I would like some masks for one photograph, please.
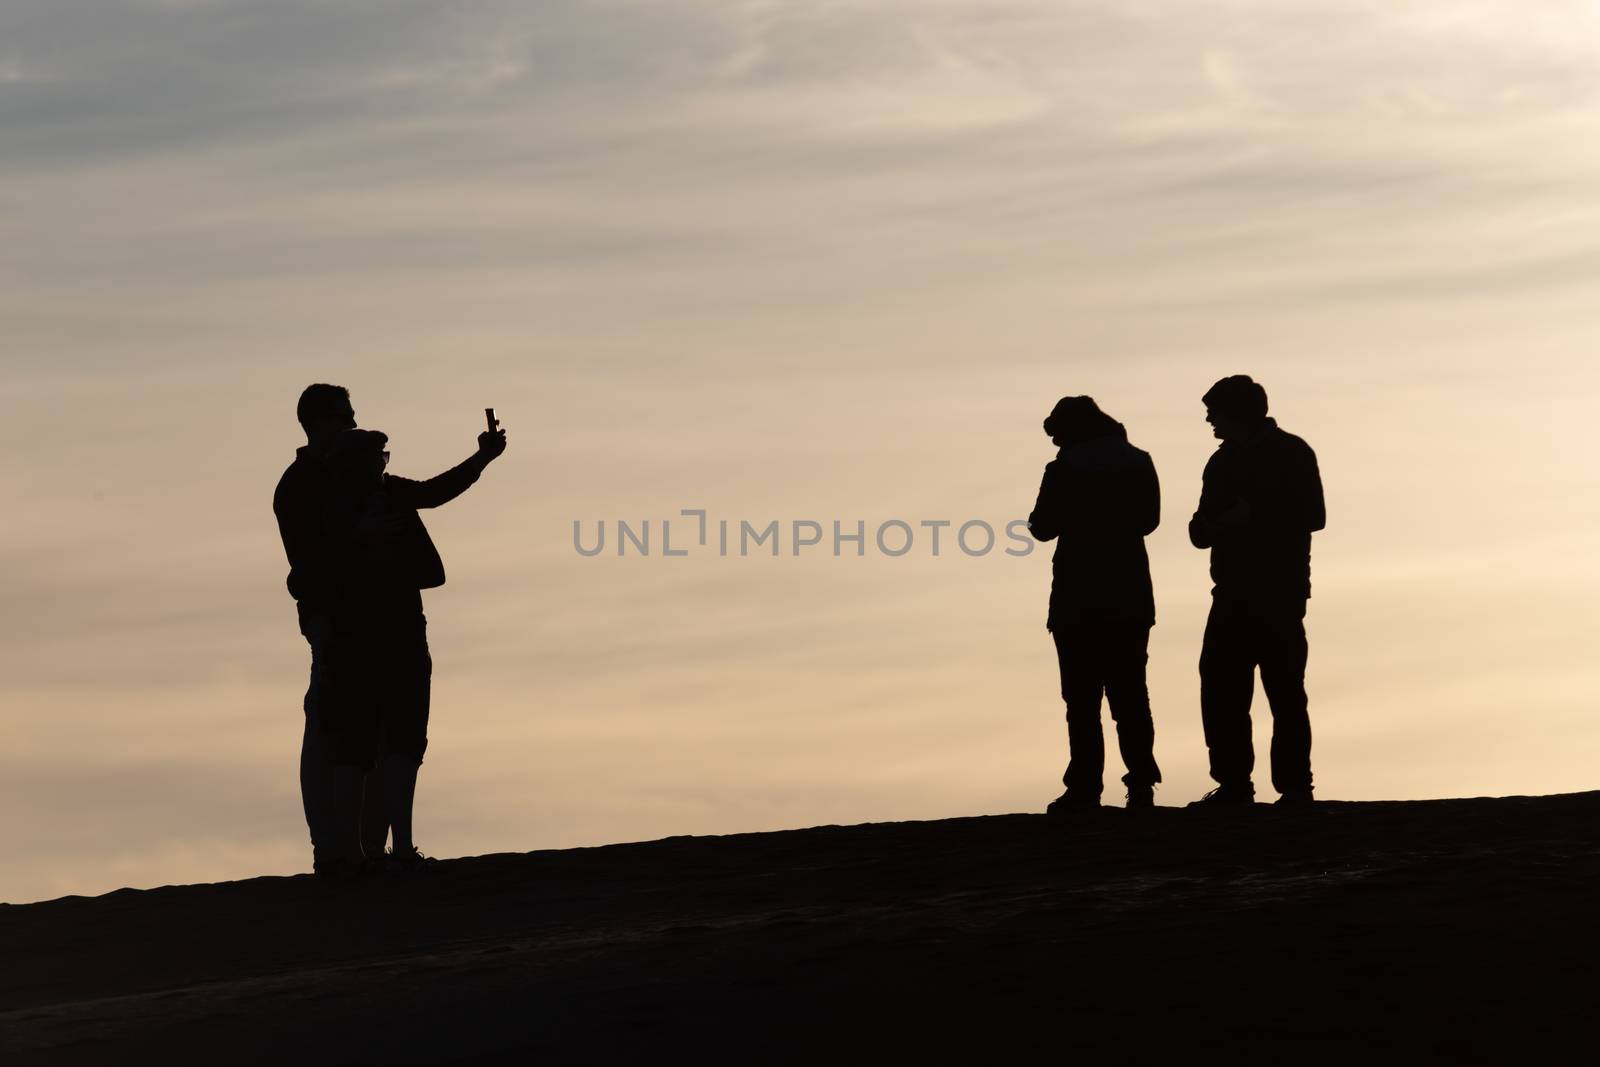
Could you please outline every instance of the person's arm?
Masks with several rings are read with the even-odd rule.
[[[1216,533],[1210,518],[1216,509],[1214,481],[1215,477],[1214,470],[1217,454],[1213,454],[1203,472],[1201,497],[1196,510],[1189,523],[1188,530],[1190,539],[1193,546],[1200,549],[1208,549],[1214,546]]]
[[[479,434],[479,450],[462,463],[425,481],[419,481],[391,475],[385,475],[385,487],[392,503],[418,510],[438,507],[458,497],[476,482],[488,464],[504,452],[506,445],[504,429]]]
[[[1325,506],[1320,476],[1315,455],[1311,448],[1298,438],[1291,438],[1272,459],[1274,471],[1272,482],[1274,488],[1257,510],[1255,527],[1269,536],[1296,536],[1320,530],[1325,526]]]
[[[1307,444],[1304,448],[1304,465],[1299,482],[1301,490],[1301,514],[1307,532],[1316,532],[1325,528],[1326,520],[1325,497],[1316,456],[1311,447]]]
[[[1062,531],[1060,508],[1059,477],[1057,463],[1052,460],[1045,468],[1035,506],[1028,519],[1029,532],[1039,541],[1049,541],[1058,537]]]
[[[1135,515],[1135,525],[1141,537],[1151,535],[1160,525],[1160,493],[1158,476],[1151,457],[1145,453],[1139,494],[1137,499],[1138,505]]]
[[[274,494],[273,507],[286,555],[297,589],[291,590],[298,598],[303,591],[320,588],[324,584],[328,567],[327,540],[321,519],[321,502],[316,483],[303,472],[298,470],[281,480]]]

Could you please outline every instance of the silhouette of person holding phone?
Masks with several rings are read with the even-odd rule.
[[[1202,398],[1215,436],[1222,442],[1205,466],[1200,503],[1188,527],[1193,546],[1209,550],[1213,597],[1200,659],[1202,721],[1215,788],[1195,805],[1253,804],[1254,753],[1250,712],[1258,667],[1272,715],[1271,778],[1282,806],[1312,804],[1311,733],[1304,680],[1308,649],[1303,621],[1310,592],[1311,533],[1325,528],[1325,501],[1316,456],[1307,442],[1281,429],[1269,415],[1266,390],[1246,375],[1220,379]]]
[[[495,427],[478,436],[478,450],[461,464],[423,482],[387,475],[386,436],[355,429],[355,414],[346,389],[319,382],[306,388],[297,404],[297,417],[308,438],[274,491],[274,510],[290,567],[287,583],[312,654],[300,764],[302,799],[313,848],[313,870],[325,874],[347,873],[360,868],[364,854],[360,818],[364,783],[371,786],[367,810],[383,813],[375,840],[369,828],[365,849],[368,859],[381,852],[384,824],[393,829],[392,865],[407,870],[427,863],[412,841],[410,815],[418,767],[425,749],[432,674],[420,590],[444,583],[443,566],[416,511],[445,504],[469,488],[506,446],[505,431]],[[381,765],[382,779],[367,777],[366,770]]]
[[[1060,451],[1046,466],[1037,500],[1028,521],[1031,534],[1040,541],[1056,540],[1047,624],[1056,647],[1071,753],[1063,780],[1066,790],[1046,808],[1050,814],[1066,814],[1100,807],[1105,756],[1101,716],[1102,697],[1109,703],[1124,766],[1128,808],[1150,808],[1161,773],[1153,755],[1154,729],[1146,678],[1148,639],[1155,620],[1153,592],[1144,538],[1160,524],[1159,480],[1149,454],[1129,444],[1124,426],[1100,410],[1090,396],[1061,398],[1042,425]]]

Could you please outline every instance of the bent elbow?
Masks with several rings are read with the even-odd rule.
[[[1051,509],[1039,505],[1028,517],[1027,524],[1030,534],[1038,541],[1044,542],[1053,540],[1060,534],[1060,524],[1052,514]]]

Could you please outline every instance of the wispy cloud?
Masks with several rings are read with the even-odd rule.
[[[582,560],[569,547],[571,520],[655,516],[698,504],[753,518],[1020,515],[1037,485],[1042,412],[1063,392],[1095,392],[1157,457],[1169,511],[1151,546],[1163,608],[1151,676],[1174,790],[1201,785],[1191,663],[1205,600],[1204,562],[1180,534],[1209,447],[1196,397],[1218,375],[1251,370],[1268,382],[1275,408],[1323,454],[1333,521],[1318,543],[1319,743],[1350,756],[1406,733],[1414,704],[1481,737],[1480,710],[1453,714],[1464,686],[1513,698],[1569,776],[1594,761],[1570,719],[1589,677],[1564,670],[1562,632],[1600,639],[1573,593],[1594,587],[1594,362],[1595,180],[1600,177],[1600,8],[1592,3],[1085,0],[377,2],[11,0],[0,16],[0,441],[7,522],[0,534],[0,687],[9,751],[29,754],[25,793],[74,796],[73,827],[128,792],[144,797],[119,829],[151,826],[152,866],[113,865],[118,877],[156,879],[171,856],[192,876],[243,873],[299,840],[219,807],[219,826],[190,825],[176,781],[278,804],[289,794],[303,665],[267,499],[297,440],[292,397],[310,379],[349,383],[363,422],[390,431],[403,470],[429,474],[466,454],[484,404],[498,405],[514,449],[470,495],[431,518],[453,581],[428,600],[439,654],[441,824],[476,849],[665,833],[667,807],[702,831],[739,825],[734,809],[852,818],[1032,802],[1059,770],[1060,728],[1041,621],[1046,556],[995,566]],[[1500,655],[1499,602],[1539,641],[1516,646],[1551,685],[1511,688]],[[1537,790],[1531,755],[1495,780],[1489,760],[1417,789]],[[91,879],[105,869],[100,836],[50,859]],[[1353,796],[1393,781],[1343,765],[1332,778]],[[58,886],[39,870],[8,873],[13,898]],[[257,846],[223,847],[224,822],[245,827]],[[567,814],[509,825],[507,806]]]

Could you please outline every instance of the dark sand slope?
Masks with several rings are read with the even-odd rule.
[[[0,908],[0,1062],[110,1062],[167,1053],[173,1062],[588,1061],[697,1057],[758,1063],[818,1052],[833,1060],[941,1058],[1036,1044],[1026,1060],[1101,1062],[1493,1062],[1544,1055],[1584,1062],[1594,1053],[1600,982],[1600,792],[1556,797],[1322,805],[1311,813],[1111,810],[1066,822],[1024,815],[795,831],[453,860],[428,879],[328,886],[304,876],[163,889]]]

